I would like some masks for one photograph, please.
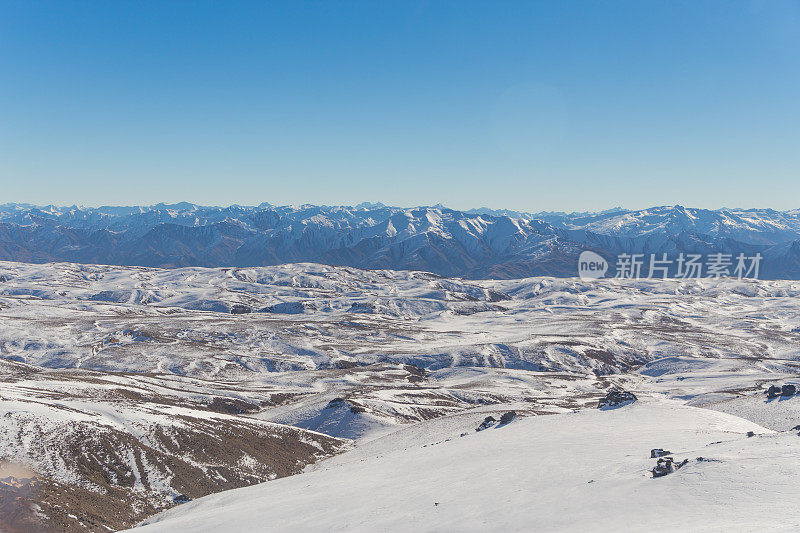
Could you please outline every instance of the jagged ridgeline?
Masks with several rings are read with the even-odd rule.
[[[35,262],[72,262],[161,267],[204,266],[260,266],[299,262],[311,262],[371,269],[423,270],[446,276],[507,279],[540,275],[575,277],[578,255],[586,249],[599,252],[612,262],[620,254],[763,254],[761,279],[800,279],[800,211],[688,209],[680,206],[631,211],[618,209],[596,213],[532,213],[484,209],[457,211],[438,206],[406,209],[375,204],[353,206],[256,206],[207,207],[181,203],[143,207],[40,207],[18,204],[0,205],[0,260]]]

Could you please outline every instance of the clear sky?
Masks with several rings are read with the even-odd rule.
[[[688,206],[800,208],[800,1],[569,1],[483,2],[453,1],[277,2],[0,0],[0,202],[75,204],[144,204],[185,200],[205,204],[351,204],[373,200],[395,205],[445,204],[458,209],[481,206],[527,210],[597,210],[619,205],[630,208],[681,203]]]

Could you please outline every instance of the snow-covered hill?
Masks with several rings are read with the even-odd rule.
[[[376,269],[409,269],[429,271],[444,276],[509,279],[536,275],[575,276],[577,256],[585,249],[601,252],[611,260],[620,253],[762,253],[765,259],[760,277],[776,279],[800,279],[800,211],[747,210],[737,209],[705,210],[674,206],[632,211],[618,209],[596,213],[530,213],[482,209],[463,212],[441,206],[401,208],[372,204],[353,206],[257,206],[205,207],[187,203],[141,207],[39,207],[17,204],[0,205],[0,260],[39,262],[54,261],[169,267],[196,266],[231,266],[242,267],[308,262]]]
[[[457,415],[406,429],[319,464],[313,471],[280,480],[210,496],[149,519],[146,526],[134,531],[149,532],[337,531],[585,531],[608,532],[653,531],[790,531],[800,527],[800,512],[794,502],[800,497],[800,464],[796,459],[800,446],[796,431],[776,433],[731,415],[685,406],[670,400],[646,400],[613,411],[587,410],[576,413],[519,418],[507,425],[475,433],[475,416]],[[668,477],[653,479],[650,472],[656,461],[649,456],[652,448],[669,449],[677,461],[688,460],[687,464]]]

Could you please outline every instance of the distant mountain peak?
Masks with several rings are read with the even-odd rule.
[[[375,209],[380,209],[386,207],[384,203],[378,202],[369,202],[365,201],[360,203],[355,206],[356,208]]]

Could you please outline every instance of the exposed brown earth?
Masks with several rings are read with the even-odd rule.
[[[178,389],[155,387],[150,392],[138,387],[139,376],[111,375],[75,370],[63,372],[32,372],[22,364],[4,364],[4,383],[17,383],[14,389],[3,389],[14,397],[24,393],[30,406],[50,409],[53,414],[41,419],[32,413],[5,412],[5,426],[13,422],[20,431],[1,435],[5,449],[17,450],[8,458],[36,469],[35,483],[18,485],[0,482],[0,531],[48,531],[68,532],[116,530],[131,527],[147,516],[174,505],[173,499],[180,494],[193,499],[223,490],[241,487],[301,472],[305,466],[341,451],[346,441],[296,428],[245,418],[246,414],[294,397],[290,394],[256,394],[252,401],[216,394],[214,390],[182,395]],[[129,419],[123,425],[99,414],[109,410]],[[7,395],[0,389],[0,401]]]

